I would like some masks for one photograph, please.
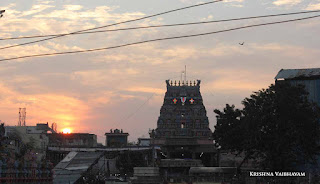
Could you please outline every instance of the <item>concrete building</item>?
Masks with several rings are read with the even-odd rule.
[[[93,170],[93,167],[97,164],[99,159],[103,156],[103,152],[70,152],[59,164],[54,167],[53,184],[64,184],[85,183],[95,183],[89,177],[90,175],[97,176],[98,176],[99,170]]]
[[[106,146],[109,147],[123,147],[127,146],[128,140],[129,133],[124,133],[122,129],[121,130],[117,129],[116,128],[113,132],[112,129],[111,129],[109,133],[105,133],[106,137]]]
[[[309,93],[308,98],[311,101],[317,103],[320,107],[320,68],[313,68],[309,69],[282,69],[280,70],[275,78],[276,82],[284,81],[288,82],[292,85],[297,85],[301,84],[305,86],[305,90]]]
[[[138,138],[138,146],[150,146],[151,139],[149,138]]]
[[[159,168],[157,167],[135,167],[134,170],[134,177],[132,177],[132,184],[159,184],[163,183],[161,181],[162,179],[160,175]]]
[[[308,93],[308,101],[316,103],[319,107],[320,105],[320,68],[311,68],[307,69],[281,69],[276,76],[275,79],[276,84],[279,82],[288,82],[292,85],[304,85],[305,89]],[[312,171],[315,173],[319,174],[320,168],[319,169],[320,163],[320,155],[317,160],[317,164],[310,166],[311,165],[306,166],[302,166],[302,170],[305,170]]]
[[[35,126],[5,126],[5,137],[9,137],[13,140],[16,140],[11,144],[16,146],[18,148],[20,144],[20,142],[24,144],[31,144],[34,148],[34,150],[40,154],[45,154],[46,149],[48,145],[49,141],[47,134],[49,132],[47,131],[52,132],[52,130],[48,125],[48,123],[44,124],[38,124]]]
[[[68,134],[58,133],[54,133],[52,134],[48,134],[49,140],[49,146],[52,147],[82,147],[84,148],[97,147],[97,137],[95,134],[83,133],[72,133]]]

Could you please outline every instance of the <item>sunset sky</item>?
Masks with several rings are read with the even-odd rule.
[[[25,107],[27,112],[26,125],[48,122],[57,122],[59,131],[67,127],[73,132],[87,132],[97,134],[99,142],[104,142],[104,133],[116,128],[122,129],[130,134],[129,139],[133,141],[142,136],[147,137],[149,128],[155,128],[166,89],[165,79],[179,80],[181,72],[187,64],[187,80],[202,79],[201,90],[212,130],[216,122],[213,108],[222,109],[226,103],[233,104],[239,107],[242,99],[250,95],[254,91],[267,87],[274,82],[274,77],[281,68],[320,68],[320,17],[309,20],[249,29],[198,37],[149,43],[110,50],[88,53],[32,58],[0,62],[0,120],[9,125],[17,125],[19,107]],[[199,0],[60,0],[51,1],[30,0],[0,0],[0,9],[6,10],[0,21],[0,38],[65,33],[86,29],[141,17],[199,3]],[[20,47],[0,50],[0,59],[27,55],[106,47],[151,39],[216,31],[241,26],[315,15],[320,13],[309,14],[223,23],[137,30],[69,36]],[[164,24],[180,23],[212,20],[320,9],[320,0],[224,0],[226,1],[176,12],[144,20],[112,27],[108,29]],[[35,40],[36,39],[0,41],[0,47]],[[238,42],[246,42],[242,47]]]

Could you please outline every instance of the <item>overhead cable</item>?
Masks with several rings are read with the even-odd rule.
[[[141,20],[158,16],[174,12],[187,9],[210,4],[223,1],[225,0],[216,0],[214,1],[207,2],[205,3],[201,3],[194,5],[184,7],[167,11],[160,13],[155,14],[139,18],[125,21],[120,22],[102,26],[97,27],[78,31],[69,33],[69,34],[73,34],[82,32],[94,30],[104,28],[122,24],[127,23],[133,22]],[[35,41],[18,44],[5,47],[1,47],[0,50],[16,47],[26,45],[40,42],[57,38],[65,36],[66,35],[58,35],[60,36],[55,36],[48,38],[43,39]]]
[[[126,28],[114,29],[95,31],[84,32],[70,33],[53,34],[49,35],[40,35],[26,36],[16,37],[0,38],[0,42],[2,40],[7,40],[26,39],[35,38],[46,37],[61,36],[65,36],[83,34],[89,34],[96,33],[109,32],[122,31],[129,30],[144,29],[151,28],[170,27],[178,26],[193,25],[202,24],[215,23],[224,22],[235,21],[253,19],[262,18],[273,17],[284,16],[302,14],[313,13],[320,12],[320,10],[316,10],[314,11],[309,11],[295,12],[278,14],[274,14],[259,16],[254,16],[238,18],[209,21],[193,22],[186,23],[170,24],[158,25],[148,26],[132,27]]]
[[[39,54],[23,56],[16,57],[4,59],[0,59],[0,61],[6,61],[20,59],[24,58],[41,57],[46,56],[61,55],[79,53],[92,52],[96,51],[107,50],[135,45],[152,42],[160,41],[177,39],[195,37],[208,35],[220,33],[225,32],[227,32],[255,27],[270,25],[284,23],[298,21],[310,19],[320,17],[320,15],[315,15],[317,16],[313,16],[295,19],[273,22],[258,24],[251,25],[239,27],[228,29],[217,31],[203,33],[197,34],[178,36],[170,37],[154,39],[137,42],[130,43],[114,46],[107,47],[101,48],[92,49],[73,51],[63,52],[51,53],[43,54]]]

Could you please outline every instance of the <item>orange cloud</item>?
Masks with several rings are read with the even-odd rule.
[[[267,88],[273,81],[273,77],[275,77],[271,74],[266,75],[261,74],[258,76],[253,72],[242,70],[241,71],[237,70],[230,69],[226,70],[216,70],[211,73],[213,73],[218,76],[219,76],[217,80],[208,83],[204,83],[203,87],[204,89],[208,89],[210,91],[214,91],[226,93],[241,93],[245,92],[246,93],[250,93],[253,91],[257,91],[263,88]],[[260,81],[265,81],[263,82]]]
[[[22,94],[0,83],[0,91],[1,95],[0,106],[2,107],[0,111],[1,120],[6,122],[7,125],[16,125],[18,121],[18,108],[23,107],[27,108],[27,116],[26,121],[27,125],[34,125],[37,123],[51,122],[49,123],[56,122],[58,125],[58,129],[64,128],[66,126],[71,127],[77,131],[81,131],[83,129],[79,123],[87,118],[88,116],[87,114],[89,109],[85,103],[73,97],[63,95],[47,93],[48,94],[42,94],[28,95]]]
[[[311,10],[309,11],[315,10],[319,10],[320,8],[320,0],[319,2],[314,4],[314,3],[308,5],[306,9],[304,10]]]
[[[277,6],[290,5],[290,6],[298,4],[302,2],[302,0],[276,0],[278,1],[274,1],[273,4]]]
[[[125,89],[128,91],[136,92],[151,93],[160,94],[164,94],[165,92],[165,90],[163,89],[158,88],[142,87],[133,87]]]

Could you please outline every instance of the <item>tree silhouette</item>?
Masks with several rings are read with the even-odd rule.
[[[319,155],[319,139],[320,131],[319,127],[320,111],[319,107],[315,104],[308,101],[307,96],[308,95],[303,86],[291,86],[287,83],[283,82],[272,85],[267,89],[263,89],[252,94],[250,98],[246,98],[241,102],[244,106],[243,110],[236,109],[234,105],[226,105],[223,111],[217,110],[213,110],[217,115],[217,122],[213,136],[218,147],[223,150],[227,150],[239,153],[245,153],[245,157],[239,167],[248,159],[252,158],[259,159],[260,167],[271,170],[284,171],[294,170],[303,165],[315,163],[317,154]]]

